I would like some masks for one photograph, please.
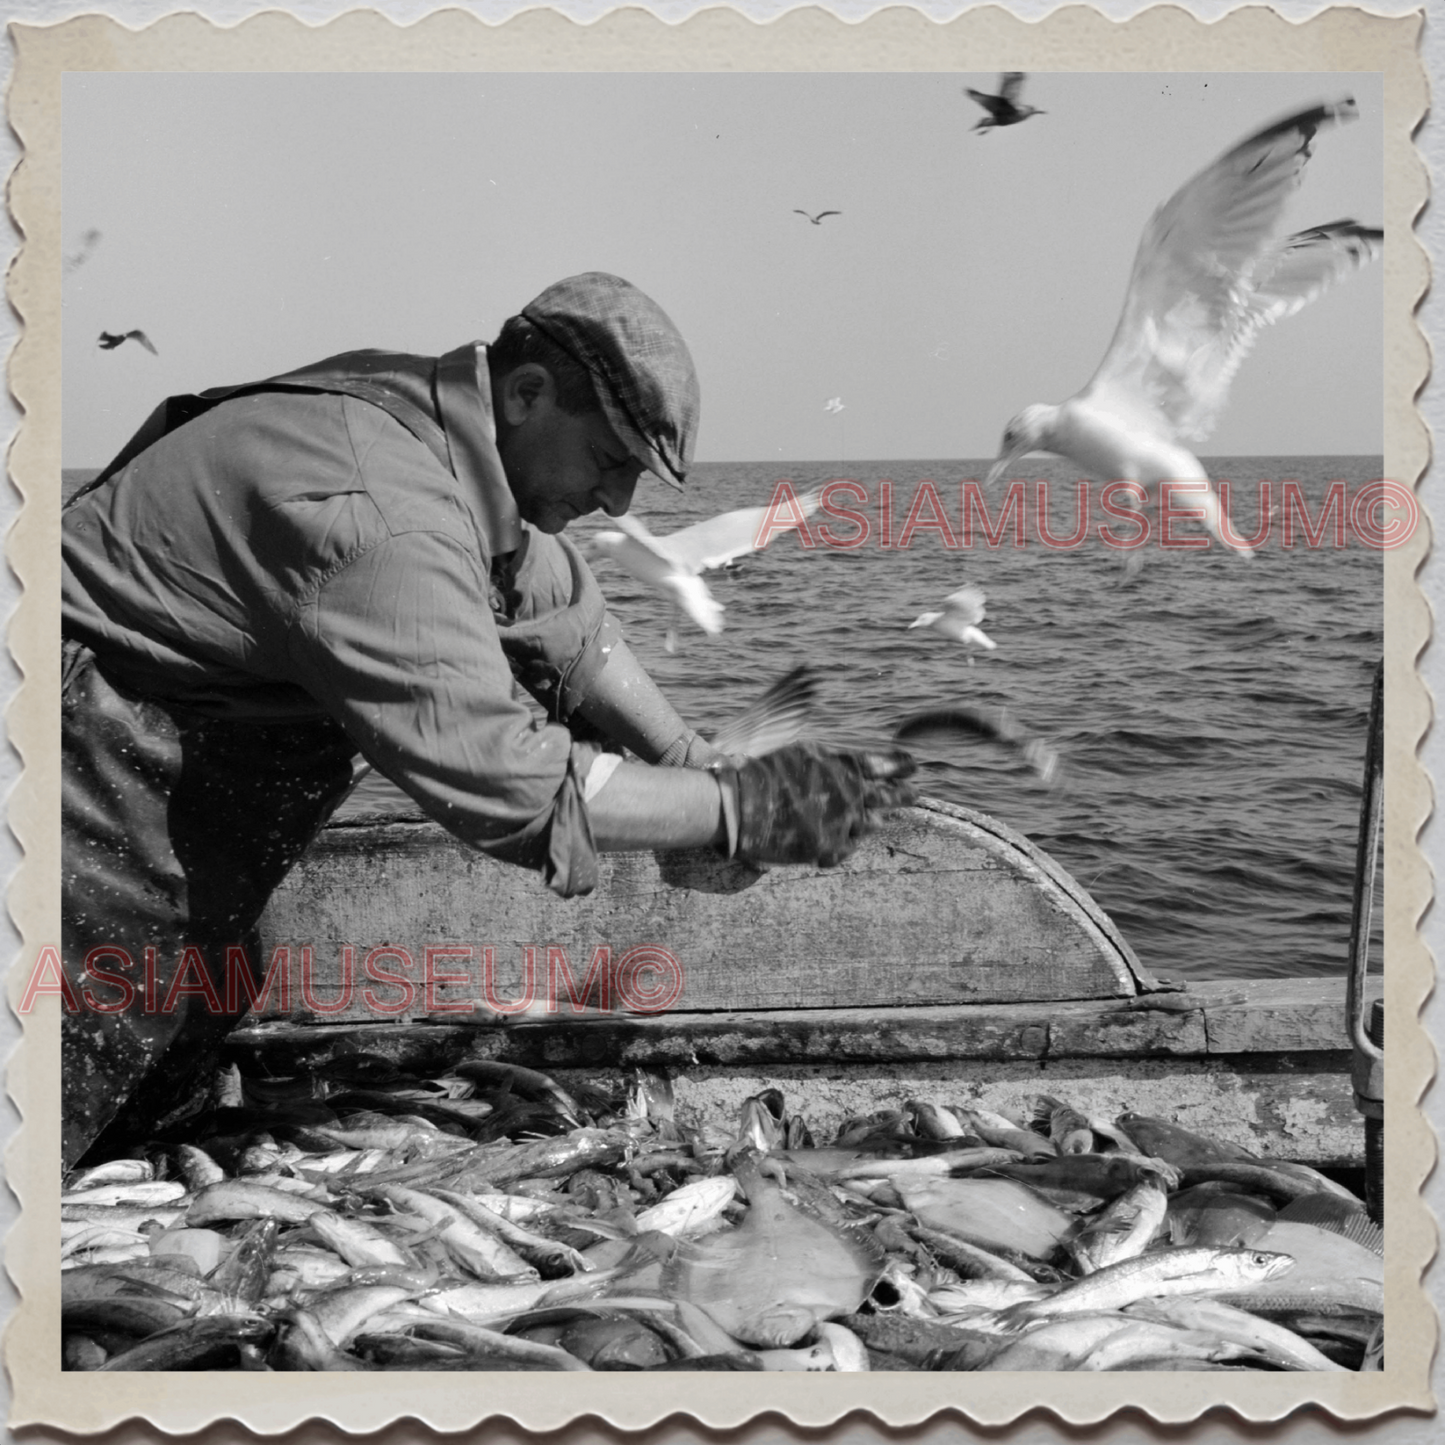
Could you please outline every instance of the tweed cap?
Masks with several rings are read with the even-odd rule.
[[[690,352],[675,325],[654,301],[624,279],[605,273],[589,272],[564,279],[547,288],[520,312],[523,317],[588,369],[593,375],[603,413],[632,456],[659,477],[680,489],[693,454],[700,407],[700,389]]]

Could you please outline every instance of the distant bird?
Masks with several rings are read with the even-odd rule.
[[[996,96],[965,87],[966,94],[986,110],[987,114],[979,120],[973,129],[985,133],[994,127],[1014,125],[1036,114],[1046,113],[1036,107],[1017,103],[1017,98],[1026,75],[1021,72],[1005,72],[1000,79],[1000,94]]]
[[[908,716],[896,726],[893,737],[896,742],[950,743],[959,739],[976,737],[999,742],[1017,751],[1045,785],[1054,782],[1059,768],[1059,754],[1053,746],[1041,738],[1031,735],[1014,721],[1006,708],[988,709],[966,704],[958,704],[931,708]]]
[[[824,406],[825,410],[835,414],[839,413],[845,408],[840,397],[835,397],[826,402]]]
[[[637,579],[671,596],[675,611],[680,608],[711,636],[721,632],[723,607],[712,596],[700,574],[758,550],[757,537],[766,522],[775,522],[778,530],[790,530],[797,526],[771,505],[734,510],[661,537],[654,537],[640,521],[626,514],[615,519],[619,531],[601,531],[592,538],[593,546]],[[804,519],[819,509],[819,492],[796,498],[798,512]],[[668,627],[667,649],[674,652],[676,643],[675,627]]]
[[[1315,135],[1324,125],[1357,117],[1355,101],[1318,105],[1263,128],[1228,151],[1182,187],[1147,223],[1136,256],[1122,315],[1102,364],[1084,389],[1060,405],[1030,405],[1010,421],[985,485],[993,485],[1017,459],[1032,451],[1054,451],[1103,481],[1128,480],[1152,492],[1164,480],[1192,484],[1178,503],[1201,512],[1211,531],[1222,540],[1219,506],[1204,466],[1179,441],[1208,436],[1237,370],[1262,328],[1296,312],[1335,282],[1380,255],[1384,232],[1344,220],[1271,240],[1289,194],[1299,186]]]
[[[84,232],[78,249],[64,258],[63,268],[66,273],[72,272],[87,261],[102,238],[102,233],[98,229],[92,228]]]
[[[153,355],[159,354],[156,348],[143,331],[137,329],[129,331],[123,334],[115,334],[103,331],[99,338],[99,345],[102,349],[113,350],[128,340],[135,340]]]
[[[843,212],[836,210],[825,210],[815,215],[801,209],[795,208],[794,213],[803,215],[814,225],[821,225],[822,219],[828,216],[841,215]]]
[[[996,643],[980,630],[978,625],[985,617],[985,595],[978,587],[970,585],[959,589],[945,598],[940,611],[926,611],[909,624],[909,628],[925,627],[953,640],[980,646],[989,650],[996,650]]]

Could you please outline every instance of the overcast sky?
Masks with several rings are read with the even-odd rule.
[[[1323,133],[1284,223],[1291,230],[1348,216],[1377,225],[1382,212],[1381,87],[1377,75],[1030,75],[1023,97],[1048,112],[1007,130],[973,134],[980,111],[962,87],[997,90],[998,75],[188,75],[70,74],[64,86],[64,231],[69,254],[93,228],[102,238],[65,277],[63,465],[102,466],[164,395],[260,379],[344,349],[370,346],[435,354],[495,334],[500,322],[553,280],[583,270],[613,270],[652,294],[688,337],[704,388],[698,460],[853,460],[991,457],[1007,419],[1029,401],[1062,401],[1090,378],[1115,327],[1138,237],[1152,210],[1222,151],[1265,123],[1317,101],[1355,95],[1360,121]],[[1376,453],[1382,449],[1382,269],[1377,263],[1264,336],[1243,368],[1206,455]],[[98,349],[98,333],[143,328],[160,351]],[[815,227],[793,209],[842,211]]]

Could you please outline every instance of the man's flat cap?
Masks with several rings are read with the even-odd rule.
[[[648,469],[680,489],[692,457],[700,408],[700,391],[693,360],[677,327],[654,301],[627,281],[607,273],[591,272],[569,277],[550,286],[525,307],[520,315],[592,372],[604,414],[631,454]]]

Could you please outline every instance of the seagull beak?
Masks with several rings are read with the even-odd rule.
[[[990,469],[984,483],[985,490],[991,489],[1014,463],[1032,450],[1028,445],[1016,447],[1001,454]]]

